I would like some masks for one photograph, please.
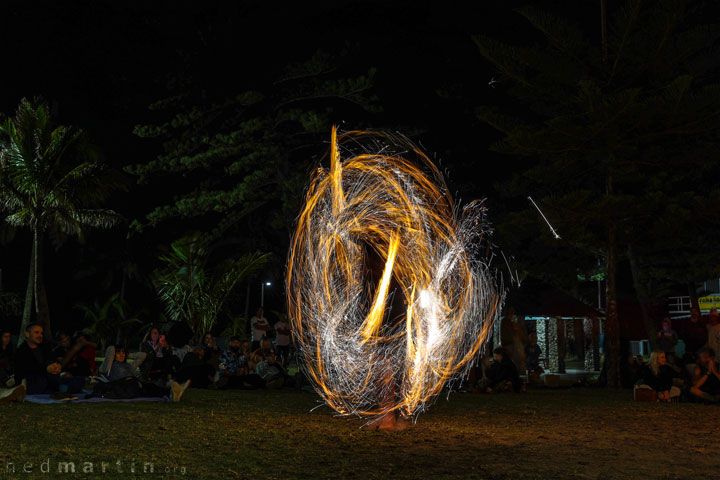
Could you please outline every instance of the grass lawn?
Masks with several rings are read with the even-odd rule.
[[[130,463],[136,461],[136,472],[142,472],[143,462],[153,462],[155,473],[137,474],[138,478],[181,478],[182,467],[186,478],[226,478],[281,479],[304,478],[368,479],[381,478],[483,478],[487,479],[574,478],[720,478],[720,452],[717,443],[720,421],[720,407],[691,404],[656,404],[631,402],[631,392],[579,389],[532,390],[524,394],[479,395],[459,394],[440,398],[410,431],[387,433],[361,430],[362,420],[336,418],[326,406],[309,411],[318,404],[316,395],[293,390],[273,391],[225,391],[189,390],[181,403],[113,403],[57,405],[0,405],[0,478],[64,478],[72,475],[57,474],[57,462],[74,462],[79,470],[85,462],[92,462],[95,475],[77,475],[86,478],[131,478]],[[53,474],[40,474],[40,463],[49,459]],[[33,474],[21,473],[24,462],[33,463]],[[7,474],[8,461],[14,463],[16,474]],[[99,473],[102,461],[107,463],[105,474]],[[164,474],[167,468],[177,469],[174,475]],[[117,473],[119,459],[123,473]]]

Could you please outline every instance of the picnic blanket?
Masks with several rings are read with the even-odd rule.
[[[53,400],[50,394],[44,394],[26,395],[25,400],[32,403],[47,404],[81,403],[118,402],[170,402],[170,398],[166,396],[162,397],[140,397],[129,399],[114,399],[98,397],[85,398],[86,393],[79,393],[72,396],[79,398],[72,400]]]

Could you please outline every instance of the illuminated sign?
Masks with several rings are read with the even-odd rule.
[[[713,294],[706,296],[698,298],[699,307],[702,313],[707,313],[710,309],[715,308],[720,309],[720,294]]]

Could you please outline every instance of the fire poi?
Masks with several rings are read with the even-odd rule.
[[[413,417],[425,409],[446,383],[462,376],[485,343],[504,298],[485,259],[488,234],[482,202],[471,202],[460,211],[455,208],[442,175],[432,161],[406,138],[374,132],[351,131],[340,135],[332,128],[328,168],[318,168],[313,174],[290,248],[286,280],[289,317],[306,374],[326,403],[340,414],[377,417],[394,412]]]

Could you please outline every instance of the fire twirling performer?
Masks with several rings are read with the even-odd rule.
[[[323,400],[339,414],[365,417],[382,429],[401,429],[404,421],[396,422],[396,416],[414,419],[438,395],[446,383],[462,376],[485,342],[505,297],[484,259],[485,212],[482,202],[471,202],[462,211],[456,210],[440,172],[425,154],[404,138],[370,132],[348,132],[340,136],[332,129],[329,169],[318,168],[311,181],[290,248],[286,281],[289,319],[307,376]]]

